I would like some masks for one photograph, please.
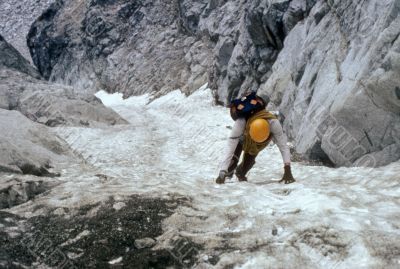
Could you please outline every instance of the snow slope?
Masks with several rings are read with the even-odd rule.
[[[239,183],[235,179],[223,186],[214,183],[219,163],[232,122],[227,109],[213,105],[211,91],[204,86],[187,98],[178,90],[149,103],[150,96],[146,95],[123,100],[121,94],[110,95],[103,92],[96,94],[101,100],[132,124],[124,126],[116,126],[99,129],[59,127],[57,131],[86,162],[77,166],[66,168],[61,179],[64,183],[52,191],[51,199],[44,197],[35,202],[54,207],[73,207],[104,200],[111,196],[117,199],[134,193],[162,197],[175,195],[190,197],[191,205],[182,207],[164,223],[165,234],[159,238],[158,247],[162,247],[172,235],[180,234],[203,246],[197,268],[400,268],[400,162],[379,168],[343,168],[335,169],[294,163],[292,169],[297,182],[290,185],[277,184],[283,172],[279,150],[274,146],[268,147],[258,158],[254,169],[249,173],[249,183]],[[18,208],[20,214],[29,210]]]

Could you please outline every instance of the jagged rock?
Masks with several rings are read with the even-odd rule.
[[[13,178],[13,179],[1,182],[0,187],[0,209],[9,208],[26,202],[33,199],[38,195],[50,189],[56,183],[47,182],[42,180],[38,180]]]
[[[0,34],[15,48],[23,55],[23,57],[31,61],[31,58],[27,44],[26,37],[32,24],[49,6],[55,0],[42,0],[38,1],[28,0],[2,0],[0,3]]]
[[[290,5],[290,1],[263,0],[249,1],[150,1],[131,2],[127,0],[109,1],[91,1],[85,5],[80,1],[64,1],[60,0],[55,3],[34,23],[28,36],[28,41],[33,60],[44,77],[56,81],[88,89],[101,88],[110,92],[121,91],[127,96],[149,92],[160,94],[179,88],[189,93],[207,82],[215,90],[219,100],[224,102],[247,89],[255,89],[269,77],[271,68],[283,43],[285,32],[292,28],[297,22],[307,15],[315,1],[308,1],[303,5]]]
[[[123,124],[128,123],[111,109],[105,107],[98,98],[91,94],[77,92],[74,88],[61,85],[55,85],[28,77],[20,73],[9,70],[0,70],[0,108],[17,110],[22,112],[25,116],[34,121],[50,126],[94,126]]]
[[[117,1],[90,1],[87,5],[79,1],[58,1],[47,10],[34,24],[29,34],[29,46],[35,63],[45,78],[91,90],[100,88],[110,92],[121,91],[127,95],[137,93],[166,91],[169,87],[178,88],[191,79],[196,86],[205,82],[199,83],[197,78],[206,73],[205,67],[201,72],[190,69],[190,63],[185,62],[185,40],[178,28],[176,20],[178,9],[175,4],[168,1],[160,1],[156,4],[152,1],[133,2],[126,0]],[[71,20],[69,14],[74,14],[75,19]],[[48,44],[47,48],[43,47],[44,43]],[[197,41],[193,39],[189,45]],[[64,25],[59,27],[58,22]],[[208,49],[204,46],[200,49]]]
[[[52,134],[45,126],[33,122],[28,119],[19,112],[0,109],[0,172],[5,172],[29,174],[40,176],[50,176],[55,175],[47,170],[57,164],[65,163],[70,160],[70,156],[69,149],[66,143]]]
[[[105,107],[98,98],[91,94],[75,90],[74,88],[60,85],[56,85],[37,79],[41,77],[36,70],[11,46],[0,36],[0,108],[20,111],[26,116],[32,120],[50,126],[69,125],[80,126],[95,126],[101,124],[111,125],[127,123],[117,113]]]
[[[285,119],[284,124],[285,129],[290,138],[295,141],[296,151],[311,158],[346,166],[356,165],[377,166],[387,164],[400,158],[400,97],[397,93],[400,85],[400,38],[400,19],[398,15],[400,8],[399,1],[320,1],[312,10],[309,16],[293,28],[286,38],[284,47],[273,67],[273,74],[260,89],[271,95],[271,100],[280,111]]]
[[[38,71],[19,53],[16,49],[6,42],[2,36],[0,34],[0,69],[5,68],[9,68],[20,71],[21,72],[29,75],[38,79],[42,78],[41,77]]]

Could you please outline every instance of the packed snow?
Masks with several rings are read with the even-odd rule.
[[[182,206],[164,222],[165,235],[159,237],[159,245],[172,234],[180,234],[201,246],[197,268],[400,268],[400,162],[378,168],[332,168],[293,163],[292,170],[297,182],[289,185],[278,184],[283,172],[282,158],[276,146],[270,146],[256,159],[257,163],[248,176],[249,182],[240,183],[234,178],[224,185],[215,184],[218,168],[230,129],[233,123],[226,108],[213,105],[211,90],[205,86],[187,97],[178,90],[154,100],[148,95],[122,99],[122,94],[96,93],[101,100],[127,120],[131,124],[97,129],[70,127],[60,127],[56,129],[57,134],[66,140],[85,162],[62,170],[61,184],[53,190],[51,194],[38,199],[35,203],[41,203],[51,207],[74,207],[105,200],[112,195],[118,203],[125,195],[138,194],[157,197],[183,196],[191,198],[190,205]],[[30,216],[26,206],[13,209]],[[216,264],[209,263],[210,257],[218,257]],[[121,262],[118,258],[109,264]]]

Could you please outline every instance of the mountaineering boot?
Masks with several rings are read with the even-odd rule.
[[[236,175],[239,181],[247,181],[247,179],[246,175],[250,169],[254,166],[256,156],[251,155],[247,153],[245,153],[242,161],[240,165],[237,167],[235,175]]]
[[[235,176],[236,174],[236,176],[240,182],[247,181],[247,177],[242,174],[240,173],[242,172],[238,172],[239,167],[236,171]]]
[[[224,184],[225,182],[225,180],[227,176],[227,172],[223,170],[222,169],[219,173],[219,175],[216,180],[216,183],[219,184]]]

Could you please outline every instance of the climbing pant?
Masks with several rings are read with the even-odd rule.
[[[236,174],[238,177],[245,178],[246,175],[249,171],[254,165],[255,163],[256,155],[251,155],[248,153],[244,153],[243,159],[241,163],[238,165],[239,160],[241,155],[243,151],[243,143],[239,142],[234,152],[234,154],[229,166],[227,176],[232,176],[236,168]]]

